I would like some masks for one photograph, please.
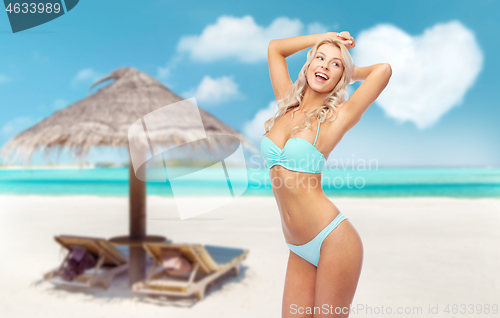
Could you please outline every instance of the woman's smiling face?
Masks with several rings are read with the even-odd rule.
[[[309,85],[314,91],[321,93],[328,93],[332,91],[342,76],[344,68],[343,64],[340,58],[341,49],[332,44],[322,44],[318,49],[308,69],[306,78]],[[321,72],[321,75],[317,74]]]

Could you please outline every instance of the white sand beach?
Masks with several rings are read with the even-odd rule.
[[[224,276],[207,292],[205,300],[158,298],[132,292],[128,288],[127,275],[120,276],[107,290],[97,287],[90,290],[55,286],[42,280],[43,274],[57,266],[63,260],[59,245],[53,239],[54,235],[67,234],[109,238],[128,233],[128,198],[84,196],[25,196],[1,195],[0,199],[2,255],[0,259],[0,316],[5,318],[26,317],[222,317],[281,317],[281,302],[287,259],[289,251],[284,240],[277,206],[273,197],[241,197],[228,205],[193,219],[179,220],[174,199],[148,195],[148,233],[163,235],[177,243],[187,242],[248,248],[250,252],[238,277]],[[376,311],[391,306],[393,316],[398,307],[422,307],[419,313],[398,314],[397,317],[497,317],[500,313],[480,314],[460,313],[461,304],[487,305],[500,304],[500,199],[406,198],[391,198],[363,199],[357,198],[330,198],[354,225],[364,242],[364,264],[353,304],[358,310],[352,317],[381,317]],[[458,305],[456,314],[444,312],[447,304]],[[365,309],[359,311],[360,305],[372,307],[372,315]],[[429,306],[438,308],[438,314],[429,314]]]

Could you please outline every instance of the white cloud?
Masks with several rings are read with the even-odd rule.
[[[274,100],[268,104],[267,108],[259,110],[251,120],[246,122],[243,127],[243,134],[254,141],[259,142],[261,137],[265,132],[265,128],[264,123],[273,116],[274,116],[278,109],[276,100]]]
[[[2,84],[9,81],[10,79],[10,78],[2,74],[0,74],[0,84]]]
[[[241,95],[238,91],[238,84],[235,83],[232,76],[224,76],[217,78],[212,78],[209,76],[205,76],[200,83],[197,88],[182,94],[185,98],[195,97],[197,101],[206,104],[215,104],[228,101],[228,100],[240,97]]]
[[[356,65],[363,66],[379,63],[388,62],[392,68],[392,76],[388,85],[377,100],[377,104],[391,117],[401,122],[411,121],[420,129],[432,126],[446,113],[452,108],[459,105],[467,92],[474,83],[482,68],[483,60],[483,55],[473,32],[458,21],[453,21],[448,23],[438,24],[425,30],[422,35],[412,36],[392,25],[382,24],[360,33],[356,39],[357,44],[353,51],[353,58]]]
[[[316,22],[309,24],[307,27],[307,34],[315,34],[324,33],[328,32],[328,31],[327,27],[326,27],[321,24],[317,22]]]
[[[74,86],[80,83],[86,83],[91,84],[100,79],[106,76],[102,74],[97,72],[91,68],[87,68],[79,71],[72,81],[73,85]]]
[[[54,109],[58,110],[66,107],[67,105],[68,107],[68,102],[66,100],[62,99],[58,98],[60,99],[56,99],[53,104],[53,109]]]
[[[46,105],[47,104],[42,104],[38,106],[38,110],[43,111],[49,111],[58,110],[67,107],[69,104],[70,103],[66,100],[61,98],[57,98],[52,104]]]
[[[158,67],[158,78],[163,79],[168,78],[168,77],[171,73],[169,65],[164,67]]]
[[[308,26],[306,31],[303,23],[298,19],[290,19],[286,17],[278,17],[268,26],[262,26],[257,24],[251,15],[247,15],[242,17],[222,16],[218,18],[215,24],[209,25],[198,35],[183,36],[178,43],[177,50],[180,52],[187,52],[192,60],[203,62],[208,62],[220,60],[235,59],[239,60],[240,62],[251,63],[263,61],[267,60],[267,49],[269,42],[273,39],[303,35],[311,31],[324,33],[327,29],[318,23],[313,23]]]
[[[8,136],[14,135],[33,125],[35,123],[33,119],[29,117],[23,116],[22,116],[14,118],[5,124],[3,126],[0,130],[0,134]]]
[[[157,67],[158,73],[157,77],[162,80],[164,80],[168,78],[171,74],[173,69],[178,63],[182,58],[182,55],[179,54],[175,55],[166,63],[165,67]]]

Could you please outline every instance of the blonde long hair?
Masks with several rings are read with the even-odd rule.
[[[304,118],[300,124],[291,130],[291,138],[296,133],[302,130],[312,128],[311,119],[314,116],[323,122],[329,119],[335,114],[335,117],[330,121],[334,121],[337,117],[337,106],[347,100],[348,96],[346,88],[351,82],[354,64],[351,56],[348,50],[343,43],[335,39],[327,37],[319,40],[307,53],[307,59],[298,76],[298,78],[282,99],[277,100],[278,110],[274,116],[265,122],[265,133],[261,136],[265,136],[269,132],[275,121],[283,116],[291,108],[297,107],[292,113],[292,120],[294,112],[298,110],[298,106],[300,105],[305,92],[307,82],[306,75],[309,67],[320,46],[328,43],[339,47],[341,52],[340,57],[344,66],[344,70],[342,76],[334,88],[323,100],[323,105],[320,105],[305,113]]]

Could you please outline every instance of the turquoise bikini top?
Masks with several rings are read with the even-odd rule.
[[[293,171],[311,173],[315,174],[319,173],[323,170],[326,160],[324,156],[315,146],[319,131],[320,125],[319,121],[316,137],[313,144],[311,144],[305,139],[297,137],[292,138],[287,141],[283,149],[280,149],[275,143],[265,136],[261,143],[261,154],[270,170],[275,165],[280,165],[289,170]]]

